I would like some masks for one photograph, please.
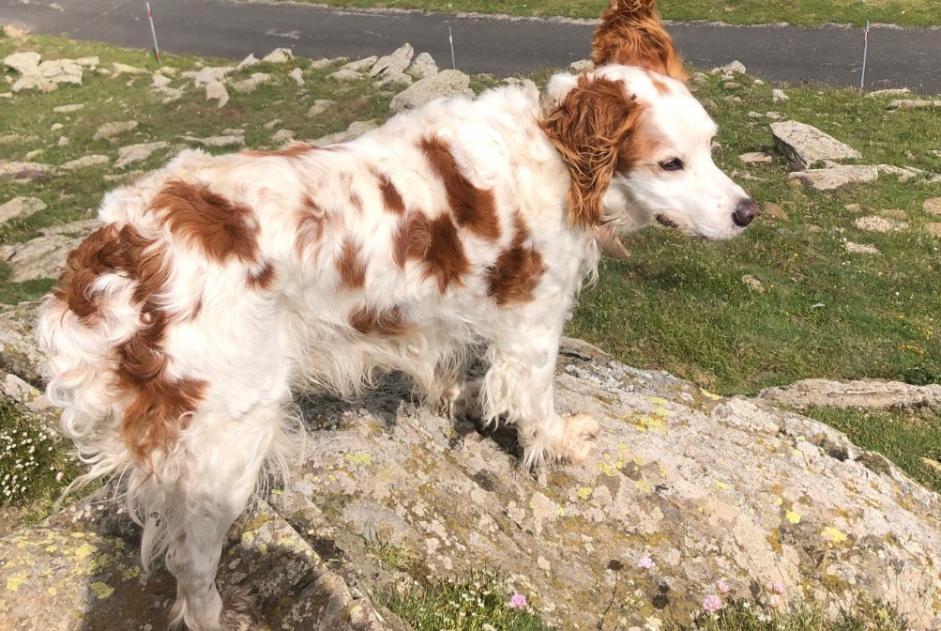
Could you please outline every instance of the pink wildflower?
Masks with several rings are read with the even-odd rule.
[[[772,589],[775,594],[784,594],[786,590],[786,586],[781,582],[776,582],[772,584]]]
[[[716,584],[716,586],[721,595],[725,595],[729,593],[730,589],[730,585],[724,580],[720,579]]]
[[[723,605],[721,599],[718,595],[712,594],[705,597],[702,603],[703,610],[709,614],[713,614],[720,610]]]
[[[512,597],[509,603],[509,607],[516,609],[524,609],[528,608],[528,601],[526,596],[519,593],[515,593]]]
[[[648,556],[644,556],[638,560],[637,565],[638,568],[647,570],[652,569],[655,565],[654,561]]]

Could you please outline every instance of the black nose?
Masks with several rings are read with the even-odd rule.
[[[758,208],[755,202],[751,199],[745,199],[740,201],[733,214],[733,222],[738,226],[744,228],[750,224],[758,212]]]

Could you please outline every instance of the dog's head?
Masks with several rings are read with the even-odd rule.
[[[756,215],[756,205],[747,194],[714,164],[711,150],[717,127],[685,85],[686,75],[682,62],[654,7],[654,0],[613,0],[595,36],[593,54],[596,69],[578,76],[563,73],[551,79],[543,128],[564,159],[572,179],[569,200],[573,223],[588,228],[606,228],[622,234],[656,221],[694,235],[723,240],[738,235]]]

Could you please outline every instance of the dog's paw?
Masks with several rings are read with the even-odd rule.
[[[600,425],[592,416],[585,414],[578,414],[562,418],[565,424],[563,434],[555,451],[554,455],[559,459],[572,464],[577,464],[585,460],[593,447],[596,438],[600,431]]]

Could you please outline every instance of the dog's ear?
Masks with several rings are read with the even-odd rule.
[[[594,35],[592,59],[596,67],[605,64],[618,64],[642,67],[685,82],[689,78],[683,63],[655,7],[655,0],[610,0],[609,8],[602,14],[602,23]]]
[[[627,141],[637,122],[641,109],[634,97],[629,97],[620,82],[584,75],[579,78],[577,85],[568,90],[559,103],[550,105],[541,123],[544,132],[560,154],[568,169],[571,179],[569,194],[570,221],[574,225],[587,228],[595,227],[602,218],[603,199],[613,177],[622,145]]]

